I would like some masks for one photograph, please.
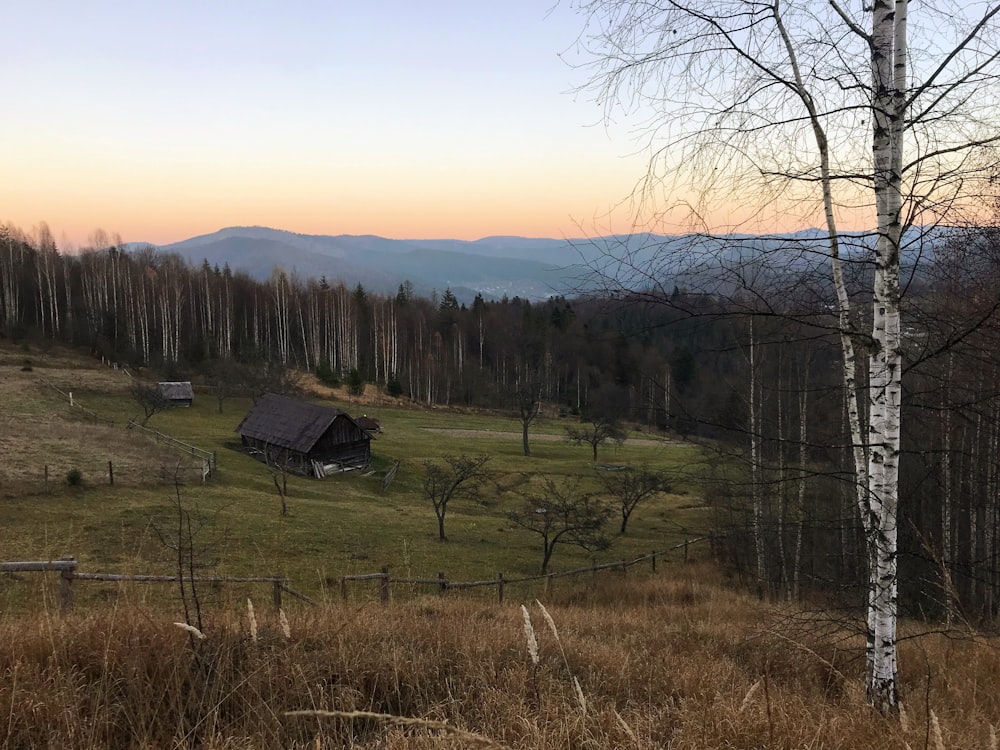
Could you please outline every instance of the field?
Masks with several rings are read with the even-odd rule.
[[[276,612],[268,590],[248,584],[201,585],[201,633],[178,627],[184,615],[176,585],[76,582],[74,611],[58,613],[56,574],[3,575],[0,584],[0,748],[509,748],[513,749],[888,748],[998,748],[1000,650],[994,640],[961,627],[937,634],[921,623],[902,623],[900,652],[903,707],[898,717],[881,717],[867,708],[862,689],[864,646],[857,614],[806,603],[796,606],[758,600],[727,586],[705,553],[685,564],[676,550],[653,573],[648,566],[510,588],[502,605],[492,592],[450,592],[398,586],[383,605],[370,582],[340,599],[339,577],[390,568],[397,577],[430,577],[443,570],[453,580],[534,574],[540,565],[537,541],[505,519],[506,497],[488,495],[450,510],[447,542],[438,542],[433,511],[421,494],[421,464],[446,454],[487,454],[501,483],[535,472],[594,485],[589,451],[563,441],[564,420],[550,418],[533,427],[532,458],[521,456],[519,426],[505,416],[422,409],[322,392],[348,411],[379,417],[385,430],[374,445],[375,473],[347,473],[324,481],[290,479],[290,514],[283,517],[268,469],[235,450],[233,431],[249,402],[216,399],[199,390],[194,407],[156,414],[149,426],[218,453],[219,472],[204,485],[180,455],[125,425],[134,414],[128,375],[72,353],[0,349],[1,549],[6,560],[76,556],[83,572],[175,573],[178,505],[191,516],[199,575],[284,575],[318,607],[287,597]],[[637,510],[628,533],[597,561],[628,559],[675,545],[706,530],[707,516],[692,478],[699,457],[691,447],[635,433],[622,447],[602,449],[602,462],[663,467],[675,477],[673,492]],[[553,559],[555,571],[591,563],[590,554],[566,547]],[[385,469],[400,460],[400,475],[383,496],[379,490]],[[76,468],[83,484],[70,487],[65,476]]]
[[[288,481],[288,516],[280,515],[280,500],[268,468],[240,452],[235,428],[251,403],[248,399],[226,399],[220,405],[209,390],[197,389],[194,406],[155,414],[147,426],[217,454],[218,472],[203,485],[190,458],[125,425],[140,411],[129,392],[131,376],[70,352],[35,352],[9,348],[0,352],[2,448],[5,459],[0,470],[3,516],[0,543],[6,560],[77,558],[81,571],[168,574],[176,571],[177,503],[191,515],[198,566],[205,576],[287,576],[292,587],[314,598],[339,597],[340,576],[378,572],[385,565],[397,577],[435,577],[440,571],[456,582],[537,574],[541,559],[540,537],[512,525],[504,514],[519,498],[493,490],[494,483],[522,486],[527,475],[542,474],[593,489],[599,480],[588,449],[564,441],[566,419],[542,419],[532,427],[532,457],[523,457],[519,423],[507,416],[413,408],[369,399],[357,402],[313,384],[333,404],[356,416],[365,413],[380,419],[384,430],[373,443],[373,473],[350,472],[320,481],[292,475]],[[607,551],[593,554],[568,544],[557,549],[550,568],[554,571],[637,557],[675,546],[705,533],[705,515],[689,474],[698,454],[693,448],[651,435],[635,434],[621,446],[602,446],[600,461],[669,470],[675,478],[671,492],[638,507],[627,532]],[[452,502],[446,520],[447,542],[439,542],[433,508],[421,489],[424,462],[461,454],[489,456],[493,480],[478,499]],[[7,581],[0,590],[0,605],[9,610],[24,606],[35,580]],[[112,596],[110,586],[79,584],[77,598]],[[399,460],[400,472],[384,494],[379,490],[387,469]],[[68,486],[65,475],[75,469],[83,475],[82,487]],[[141,587],[130,596],[159,596]]]

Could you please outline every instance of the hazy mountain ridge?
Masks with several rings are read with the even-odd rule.
[[[359,283],[374,293],[393,293],[408,280],[416,293],[425,296],[450,288],[460,301],[471,302],[478,292],[489,298],[515,295],[534,300],[570,291],[566,282],[579,275],[567,270],[581,260],[570,241],[540,238],[492,237],[474,241],[454,240],[394,240],[371,235],[307,235],[262,227],[229,227],[214,233],[156,247],[159,251],[178,254],[194,264],[203,262],[244,272],[260,281],[268,278],[277,266],[301,278],[324,278],[352,286]]]
[[[736,234],[727,236],[631,234],[581,239],[566,239],[493,236],[471,241],[450,239],[395,240],[372,235],[308,235],[264,227],[227,227],[217,232],[158,247],[160,251],[179,254],[190,262],[225,266],[264,281],[277,266],[302,279],[325,277],[328,281],[353,286],[359,283],[374,293],[392,294],[407,280],[421,297],[450,288],[460,301],[470,303],[478,292],[488,299],[506,296],[538,300],[557,294],[574,294],[595,286],[586,279],[596,268],[606,274],[616,266],[618,257],[628,255],[631,267],[644,269],[662,282],[671,277],[702,280],[728,265],[750,263],[769,253],[789,251],[776,272],[806,272],[828,262],[823,231],[814,229],[775,235]],[[843,256],[859,258],[869,252],[873,242],[872,234],[845,233],[841,239]],[[931,245],[941,240],[940,231],[931,233]]]

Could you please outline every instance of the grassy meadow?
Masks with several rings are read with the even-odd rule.
[[[175,573],[177,500],[191,516],[198,570],[206,575],[283,575],[320,606],[285,597],[283,610],[274,611],[267,587],[231,584],[199,586],[202,632],[185,631],[179,594],[173,584],[74,583],[76,606],[68,615],[57,612],[57,574],[4,574],[0,580],[0,748],[340,748],[375,749],[488,747],[517,749],[888,748],[901,750],[998,747],[1000,650],[995,641],[965,628],[915,637],[922,626],[902,622],[900,652],[903,709],[898,718],[883,718],[867,708],[863,694],[864,638],[856,614],[762,601],[725,585],[703,547],[687,565],[676,551],[652,573],[647,566],[542,584],[511,586],[502,605],[491,590],[460,592],[394,588],[391,602],[380,605],[372,583],[356,584],[347,603],[340,598],[339,577],[389,567],[397,577],[432,577],[441,570],[454,580],[535,574],[540,562],[539,541],[504,518],[510,499],[487,493],[478,501],[456,502],[447,517],[448,542],[439,542],[433,510],[421,493],[421,463],[445,455],[489,453],[491,467],[506,484],[534,472],[594,485],[589,449],[564,442],[564,418],[544,418],[532,430],[532,457],[522,456],[518,422],[500,415],[425,409],[316,391],[350,413],[376,416],[386,430],[373,445],[375,473],[346,473],[323,481],[292,477],[286,518],[267,468],[236,450],[234,429],[250,402],[234,399],[218,403],[199,390],[194,407],[156,414],[149,426],[218,453],[219,473],[203,485],[181,456],[124,425],[135,413],[127,375],[70,352],[0,348],[0,509],[0,559],[19,560],[77,556],[83,572]],[[630,559],[703,533],[708,519],[692,476],[699,457],[691,447],[635,433],[623,446],[601,448],[601,462],[669,469],[676,477],[673,492],[637,509],[628,530],[598,561]],[[554,572],[589,563],[591,555],[570,547],[556,551]],[[385,469],[400,460],[399,477],[384,495],[378,492]],[[76,468],[83,485],[68,486],[65,475]]]
[[[124,373],[70,352],[34,352],[10,347],[0,354],[4,464],[0,474],[3,509],[0,546],[7,561],[77,557],[82,572],[175,573],[177,502],[191,515],[197,564],[206,576],[287,576],[292,587],[315,598],[340,597],[340,576],[376,572],[386,565],[395,577],[435,577],[440,570],[456,581],[536,575],[541,561],[541,538],[511,524],[504,513],[522,500],[487,483],[477,500],[453,500],[446,517],[447,542],[439,542],[433,508],[421,488],[423,462],[444,456],[489,454],[493,480],[507,486],[523,486],[527,475],[542,474],[595,489],[600,479],[588,448],[564,440],[566,419],[542,418],[531,429],[531,457],[523,456],[519,422],[507,416],[379,403],[377,397],[354,402],[313,382],[313,396],[353,414],[380,418],[384,432],[373,442],[373,473],[348,472],[321,481],[292,475],[288,478],[288,516],[280,515],[280,499],[267,467],[241,453],[235,428],[252,403],[247,399],[225,399],[221,409],[211,392],[196,387],[194,406],[154,414],[147,426],[217,454],[218,472],[203,485],[189,458],[124,425],[141,410],[128,393],[132,379]],[[637,557],[671,547],[705,532],[705,517],[695,485],[687,478],[697,450],[653,435],[635,434],[621,446],[602,446],[599,461],[669,470],[677,476],[672,492],[638,506],[625,536],[619,536],[608,551],[594,554],[573,546],[561,545],[553,556],[551,571]],[[40,578],[32,574],[0,586],[0,606],[22,607]],[[77,597],[113,595],[105,584],[79,583]],[[396,460],[401,464],[395,480],[384,494],[379,491],[386,472]],[[82,487],[68,486],[65,475],[76,468],[83,476]],[[143,585],[128,595],[143,598],[160,596]],[[373,587],[352,586],[360,595],[371,596]],[[110,486],[109,461],[115,477]]]

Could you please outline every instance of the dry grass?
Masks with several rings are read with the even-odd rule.
[[[526,601],[539,651],[536,666],[526,646],[525,618],[519,602],[502,607],[439,597],[386,607],[334,608],[289,613],[285,624],[279,614],[257,608],[257,639],[251,637],[246,609],[205,622],[206,640],[194,642],[164,615],[134,608],[60,619],[54,616],[0,620],[0,706],[6,707],[0,725],[3,747],[412,748],[679,748],[991,748],[1000,704],[996,683],[1000,656],[990,640],[929,638],[903,645],[904,689],[909,698],[906,723],[885,721],[864,707],[856,645],[842,632],[823,628],[775,629],[793,613],[764,605],[704,581],[704,571],[686,569],[688,576],[590,589],[585,605],[568,596],[541,605]]]
[[[178,469],[188,477],[190,460],[178,461],[178,454],[130,432],[92,419],[86,409],[79,406],[91,393],[127,395],[131,380],[123,372],[80,357],[79,353],[57,349],[45,354],[19,352],[8,347],[0,347],[0,393],[4,394],[0,408],[0,454],[6,458],[0,465],[0,490],[7,499],[65,488],[67,473],[74,468],[81,471],[85,485],[109,484],[108,460],[112,462],[116,485],[141,486],[160,482],[165,473]],[[71,408],[67,395],[73,393],[76,406]],[[50,485],[45,485],[46,466]]]

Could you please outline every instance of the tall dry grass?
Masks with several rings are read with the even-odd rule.
[[[258,601],[251,624],[248,607],[206,619],[204,640],[192,637],[161,613],[126,607],[101,613],[0,619],[0,742],[4,748],[457,748],[461,747],[554,748],[936,748],[992,748],[1000,715],[1000,654],[991,640],[930,636],[902,644],[905,722],[885,720],[867,710],[860,684],[860,642],[847,631],[822,625],[800,612],[768,606],[706,582],[699,573],[684,578],[618,581],[598,587],[563,592],[557,600],[493,605],[459,599],[430,597],[412,602],[287,612],[283,618]],[[527,632],[529,620],[538,660],[532,659]]]

